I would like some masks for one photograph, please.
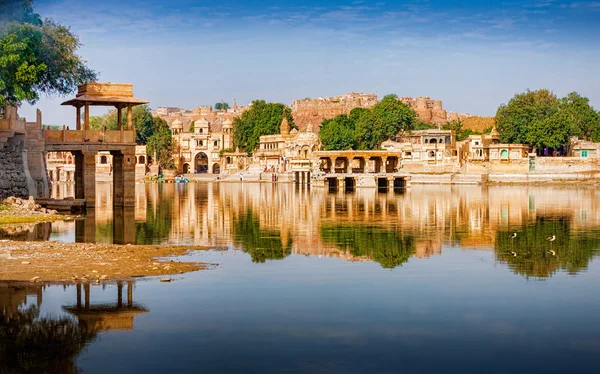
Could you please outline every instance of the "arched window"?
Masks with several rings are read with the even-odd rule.
[[[107,164],[107,156],[103,155],[100,158],[100,163],[103,164]]]
[[[429,157],[431,158],[435,158],[435,151],[430,151],[429,153]]]
[[[140,156],[139,159],[139,164],[145,164],[145,156]]]
[[[509,153],[508,150],[504,149],[502,150],[501,151],[501,157],[506,158],[508,158]]]

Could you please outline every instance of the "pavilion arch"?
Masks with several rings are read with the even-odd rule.
[[[214,163],[212,167],[212,173],[215,174],[220,174],[221,168],[219,163]]]
[[[208,156],[203,152],[199,152],[195,157],[195,163],[194,161],[195,169],[195,173],[208,173]]]
[[[183,172],[184,174],[188,174],[190,171],[190,164],[188,163],[184,163],[183,166]]]

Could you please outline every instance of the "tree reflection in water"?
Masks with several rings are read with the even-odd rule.
[[[35,305],[28,308],[19,310],[15,313],[3,313],[0,317],[0,373],[79,373],[78,369],[74,362],[77,357],[84,347],[96,337],[96,333],[81,326],[69,318],[61,318],[57,319],[41,318],[39,309]]]
[[[380,228],[375,226],[348,225],[346,226],[325,226],[321,227],[320,232],[323,242],[335,245],[342,250],[349,250],[354,257],[364,256],[378,263],[384,268],[394,268],[399,266],[406,262],[409,258],[415,254],[415,239],[411,236],[404,236],[397,232]]]
[[[235,245],[241,247],[243,251],[249,253],[253,262],[263,263],[267,260],[279,260],[283,259],[291,254],[292,241],[289,236],[282,236],[279,230],[261,230],[258,220],[254,216],[251,208],[246,211],[246,215],[242,214],[234,219],[233,229]]]
[[[512,230],[498,231],[496,237],[496,243],[495,247],[497,259],[506,263],[515,273],[529,277],[547,278],[558,271],[564,270],[573,275],[587,268],[590,260],[598,254],[600,249],[600,234],[597,230],[591,231],[579,232],[572,230],[569,219],[564,218],[556,219],[550,219],[538,218],[533,224],[525,226],[519,230]],[[549,242],[547,238],[556,235],[556,241]],[[513,232],[517,233],[516,238],[510,239]]]

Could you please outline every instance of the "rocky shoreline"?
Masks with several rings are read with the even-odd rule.
[[[45,208],[36,203],[33,197],[30,196],[28,199],[23,199],[16,197],[8,197],[0,202],[0,225],[27,223],[49,222],[63,220],[69,216],[59,214],[54,210]]]
[[[26,242],[1,240],[0,248],[0,281],[59,282],[76,282],[99,281],[154,276],[163,276],[180,274],[205,269],[208,264],[201,263],[181,262],[171,257],[185,255],[191,251],[209,249],[202,247],[190,247],[143,245],[119,245],[76,243],[42,242]]]

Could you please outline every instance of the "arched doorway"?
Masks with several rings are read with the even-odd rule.
[[[196,155],[195,160],[195,172],[198,173],[207,173],[208,171],[208,159],[207,155],[203,152],[201,152]]]
[[[185,174],[189,173],[190,165],[188,163],[184,163],[183,168],[183,173]]]
[[[213,166],[213,174],[220,174],[220,165],[217,163],[216,162]]]

